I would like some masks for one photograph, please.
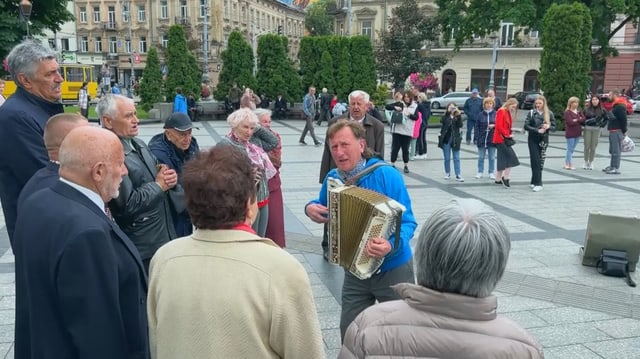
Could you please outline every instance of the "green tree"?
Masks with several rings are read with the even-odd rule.
[[[140,94],[142,108],[146,111],[152,108],[154,103],[160,102],[163,100],[162,91],[162,73],[158,53],[155,47],[151,47],[148,52],[146,64],[140,84],[139,94]]]
[[[351,56],[349,50],[348,43],[347,41],[347,46],[342,47],[340,59],[337,63],[337,67],[336,86],[335,90],[340,100],[346,100],[348,95],[352,89],[352,77],[353,79],[351,68]]]
[[[255,90],[256,80],[253,74],[254,61],[254,57],[252,48],[239,31],[234,31],[229,35],[227,48],[221,53],[221,57],[223,64],[219,77],[219,81],[217,86],[217,90],[215,94],[216,99],[221,100],[227,96],[229,90],[235,81],[239,87],[249,87]]]
[[[184,28],[180,25],[174,25],[169,28],[168,36],[167,55],[167,70],[168,70],[165,89],[167,101],[172,102],[175,95],[175,88],[181,87],[185,96],[192,92],[199,94],[201,78],[201,73],[198,67],[194,56],[188,48]]]
[[[420,10],[415,0],[403,0],[399,7],[393,8],[388,30],[380,33],[380,37],[382,44],[376,51],[377,69],[380,76],[393,82],[396,88],[402,87],[405,80],[412,72],[428,73],[438,70],[447,63],[447,58],[440,56],[433,56],[425,57],[421,56],[420,49],[425,45],[425,41],[435,41],[439,38],[438,24],[434,19],[427,16],[424,12]]]
[[[305,25],[306,30],[313,36],[320,36],[333,34],[333,17],[327,13],[335,11],[335,1],[329,0],[320,0],[311,4],[306,8]]]
[[[264,93],[271,98],[275,98],[279,94],[283,94],[283,96],[294,95],[290,89],[291,85],[288,81],[292,81],[296,91],[299,91],[299,80],[297,80],[298,85],[296,85],[296,80],[287,75],[291,73],[297,77],[297,73],[287,57],[287,44],[286,37],[269,34],[260,37],[258,43],[258,57],[257,90],[260,94]]]
[[[351,36],[350,41],[351,70],[354,75],[352,78],[352,90],[362,90],[370,94],[374,92],[376,88],[377,80],[374,55],[370,38],[366,36]]]
[[[32,1],[32,11],[29,20],[30,20],[29,31],[32,36],[42,34],[43,30],[48,29],[54,31],[60,31],[62,23],[74,20],[73,14],[66,9],[67,0],[51,0],[49,1]],[[7,0],[0,0],[0,35],[0,58],[5,58],[13,47],[19,43],[27,35],[26,23],[20,14],[19,5],[19,1]],[[0,71],[4,70],[0,66]]]
[[[300,41],[299,53],[301,84],[301,90],[306,92],[306,88],[313,85],[315,73],[316,74],[319,63],[316,57],[317,56],[314,44],[315,45],[317,37],[305,36]]]
[[[317,74],[316,81],[315,85],[319,88],[326,88],[330,90],[330,91],[334,91],[336,87],[335,83],[334,74],[334,62],[328,50],[326,50],[321,54],[320,64],[320,68]]]
[[[517,27],[522,26],[529,29],[541,29],[544,16],[548,8],[554,4],[566,4],[571,2],[564,0],[548,0],[544,1],[534,0],[494,0],[490,1],[482,0],[435,0],[438,7],[438,21],[441,25],[445,43],[452,41],[457,49],[475,36],[484,36],[499,30],[502,21],[507,20]],[[593,24],[590,38],[595,40],[600,47],[594,54],[594,58],[605,58],[610,55],[617,55],[617,51],[609,45],[609,40],[626,24],[630,22],[637,25],[640,17],[640,4],[636,1],[608,0],[584,0],[576,2],[586,5],[590,10]],[[611,27],[618,15],[623,15],[622,20],[615,27]]]
[[[580,100],[587,91],[589,84],[589,72],[591,68],[591,52],[590,43],[592,22],[589,10],[585,5],[578,3],[560,5],[554,4],[548,10],[543,20],[541,67],[539,80],[550,108],[554,113],[559,124],[559,129],[563,129],[562,114],[569,98],[576,95]]]

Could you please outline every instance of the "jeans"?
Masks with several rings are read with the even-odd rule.
[[[494,173],[495,169],[496,148],[492,146],[486,147],[478,147],[478,173],[484,173],[484,166],[485,156],[488,151],[488,158],[489,156],[488,162],[489,174]]]
[[[427,126],[424,121],[423,121],[417,141],[416,146],[416,150],[418,155],[424,155],[427,153],[427,149],[426,134]]]
[[[448,143],[444,143],[443,147],[444,159],[444,166],[445,172],[448,176],[450,173],[450,165],[451,153],[453,153],[454,170],[456,176],[460,176],[460,150],[452,150],[452,142]]]
[[[573,138],[568,138],[566,139],[567,145],[565,159],[565,163],[567,164],[571,164],[572,162],[572,158],[574,151],[576,147],[579,142],[580,137],[577,137]]]
[[[468,143],[470,142],[472,138],[472,134],[474,133],[474,129],[476,121],[473,119],[468,118],[467,120],[466,133],[466,142]]]
[[[620,129],[609,133],[609,152],[611,156],[610,167],[617,169],[621,168],[620,167],[620,160],[621,156],[622,142],[624,137]]]

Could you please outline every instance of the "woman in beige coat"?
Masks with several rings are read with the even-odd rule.
[[[253,167],[246,153],[232,145],[219,145],[189,161],[182,172],[186,205],[196,229],[192,235],[171,241],[159,249],[151,261],[148,297],[148,315],[151,357],[155,359],[264,358],[324,358],[324,347],[308,277],[302,265],[292,256],[268,239],[257,236],[250,226],[258,212]]]
[[[393,287],[403,299],[383,303],[370,307],[360,314],[349,327],[339,357],[343,359],[378,357],[392,358],[417,357],[469,359],[496,358],[543,358],[541,346],[527,331],[511,320],[497,314],[497,298],[491,294],[505,270],[510,248],[509,234],[505,226],[492,209],[475,199],[459,199],[435,211],[425,224],[419,237],[415,253],[417,284],[398,284]]]

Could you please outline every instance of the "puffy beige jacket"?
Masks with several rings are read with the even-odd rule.
[[[407,357],[434,358],[479,359],[484,358],[503,359],[543,358],[541,346],[529,333],[510,319],[497,315],[497,298],[493,296],[482,298],[477,298],[434,291],[417,285],[405,283],[393,286],[403,299],[383,303],[370,307],[360,314],[348,328],[339,358],[403,358]]]

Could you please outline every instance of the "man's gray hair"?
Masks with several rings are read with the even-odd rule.
[[[113,119],[116,117],[118,111],[117,106],[119,100],[124,101],[129,101],[133,102],[133,100],[125,96],[116,94],[106,94],[100,98],[96,106],[96,113],[100,121],[103,116],[107,116]]]
[[[257,126],[259,122],[257,116],[254,111],[248,108],[241,108],[228,115],[227,122],[230,126],[233,129],[237,128],[240,124],[244,123],[248,123]]]
[[[492,208],[475,199],[456,199],[447,205],[436,210],[426,222],[419,236],[415,252],[417,283],[423,286],[440,292],[453,293],[475,297],[487,297],[492,293],[503,274],[506,266],[510,249],[510,236],[505,225]]]
[[[259,120],[262,116],[268,115],[270,116],[272,115],[272,111],[268,109],[260,108],[254,110],[254,112]]]
[[[15,46],[11,51],[7,57],[7,61],[11,75],[17,86],[23,87],[19,80],[18,74],[23,73],[28,79],[33,79],[37,70],[38,64],[43,60],[47,60],[56,59],[56,55],[54,51],[48,47],[44,46],[41,42],[30,39],[28,39]]]
[[[368,93],[364,91],[360,90],[355,90],[351,92],[348,97],[350,103],[352,98],[362,97],[365,103],[368,103],[370,99],[370,97]]]

